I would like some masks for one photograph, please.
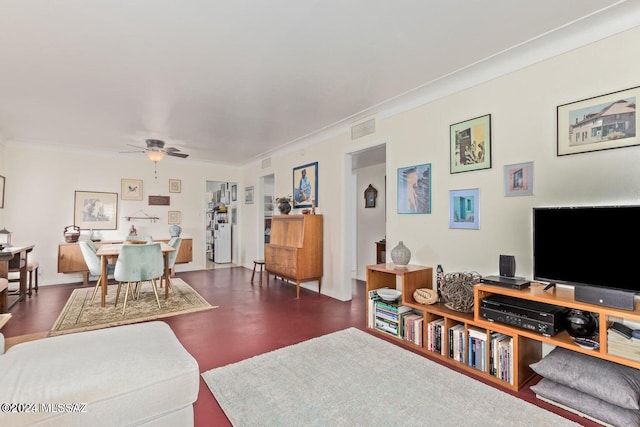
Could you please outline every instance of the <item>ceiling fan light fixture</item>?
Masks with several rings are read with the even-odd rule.
[[[164,156],[164,152],[160,151],[147,150],[146,153],[147,156],[151,161],[156,162],[163,160]]]

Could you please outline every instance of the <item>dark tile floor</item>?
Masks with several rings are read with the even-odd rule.
[[[302,289],[300,299],[296,299],[295,286],[278,280],[272,281],[269,288],[258,285],[257,278],[254,285],[250,284],[251,270],[240,267],[177,273],[179,277],[188,283],[213,305],[219,307],[212,310],[181,315],[163,319],[173,330],[182,343],[198,362],[201,372],[349,327],[365,328],[365,283],[353,280],[353,301],[343,302]],[[49,330],[71,293],[79,284],[41,286],[38,293],[12,308],[12,319],[1,329],[5,337],[9,337]],[[229,422],[202,379],[199,395],[195,407],[195,426],[229,426]],[[597,425],[537,400],[526,386],[521,392],[511,394],[588,426]]]

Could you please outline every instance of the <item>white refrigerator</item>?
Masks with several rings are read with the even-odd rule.
[[[227,223],[217,223],[214,232],[214,263],[231,263],[232,259],[231,252],[231,224]]]

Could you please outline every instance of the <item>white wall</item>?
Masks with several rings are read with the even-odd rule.
[[[165,159],[157,164],[158,179],[154,179],[154,164],[141,154],[117,155],[67,153],[21,143],[7,143],[4,149],[5,156],[4,171],[7,181],[3,226],[11,231],[14,244],[35,244],[33,256],[39,260],[41,278],[44,285],[56,283],[67,283],[81,280],[81,274],[57,274],[57,256],[58,244],[64,242],[63,229],[74,222],[74,194],[75,190],[120,193],[121,178],[143,179],[143,201],[125,201],[118,199],[118,230],[100,230],[103,240],[121,239],[127,234],[131,224],[135,224],[138,234],[150,234],[155,238],[168,238],[167,211],[181,210],[182,237],[193,238],[193,262],[176,266],[178,271],[204,269],[205,190],[207,180],[228,181],[238,181],[238,172],[232,168],[201,165],[180,159]],[[170,206],[148,206],[148,195],[159,195],[170,196]],[[161,218],[156,222],[143,220],[127,221],[121,217],[128,215],[140,216],[140,210],[147,214]],[[181,179],[182,193],[169,193],[168,179]],[[83,232],[82,238],[88,237],[88,232]]]
[[[153,180],[153,164],[143,157],[86,155],[75,155],[6,143],[2,168],[7,181],[3,226],[14,232],[15,242],[35,243],[44,279],[51,283],[68,282],[71,278],[56,274],[57,243],[63,241],[62,229],[73,222],[73,191],[78,190],[119,192],[121,178],[144,179],[144,194],[168,194],[168,178],[182,179],[183,194],[172,196],[171,210],[181,210],[185,237],[194,237],[194,262],[184,268],[203,268],[204,191],[206,180],[237,181],[239,200],[244,201],[244,186],[258,186],[258,177],[274,173],[275,196],[292,194],[292,168],[312,162],[319,164],[319,212],[324,215],[324,262],[323,293],[342,300],[351,299],[351,227],[348,190],[352,177],[348,153],[387,141],[387,243],[392,248],[400,239],[412,250],[412,264],[434,266],[441,263],[447,272],[468,270],[490,275],[497,271],[499,253],[516,256],[517,274],[530,277],[532,273],[531,210],[532,206],[640,203],[640,147],[635,147],[556,157],[556,106],[563,104],[639,85],[640,61],[635,48],[640,42],[640,29],[634,29],[391,117],[379,113],[375,134],[351,141],[348,126],[339,134],[307,141],[272,154],[270,166],[262,168],[259,161],[242,169],[196,165],[192,162],[164,161],[158,164],[158,180]],[[486,114],[492,115],[492,169],[454,174],[449,174],[449,125]],[[423,163],[432,163],[432,215],[396,215],[396,168]],[[448,190],[480,188],[480,230],[452,230],[448,228]],[[240,232],[240,264],[250,268],[262,243],[257,225],[264,219],[257,215],[258,203],[244,204],[239,204]],[[527,161],[535,162],[535,196],[506,198],[503,193],[503,165]],[[140,202],[122,202],[120,209],[122,215],[142,208],[163,218],[157,225],[135,223],[141,232],[148,231],[159,237],[168,235],[165,210]],[[105,238],[121,237],[129,227],[120,220],[120,231],[103,234]],[[312,282],[302,286],[317,290],[317,284]]]
[[[323,293],[341,299],[350,299],[351,248],[351,228],[347,191],[351,179],[350,165],[345,165],[345,155],[361,146],[387,140],[387,243],[391,249],[401,239],[412,252],[412,264],[435,266],[442,264],[446,272],[476,271],[484,275],[497,273],[499,254],[515,255],[518,275],[532,276],[531,209],[536,205],[640,204],[640,170],[637,166],[640,148],[635,147],[556,157],[556,106],[563,104],[640,85],[640,59],[632,47],[640,44],[640,29],[634,29],[391,117],[380,114],[374,134],[352,141],[347,127],[342,134],[273,157],[271,169],[276,177],[276,194],[291,193],[291,168],[309,162],[319,161],[320,210],[324,215],[324,264]],[[492,169],[454,174],[449,173],[449,125],[487,114],[492,116]],[[397,197],[395,172],[397,168],[424,163],[432,163],[432,215],[397,215],[396,202]],[[449,190],[480,188],[480,230],[456,230],[448,228]],[[506,164],[534,161],[535,195],[525,197],[505,197],[503,193],[503,169]],[[245,169],[244,179],[251,182],[261,171],[258,165]],[[250,257],[252,252],[251,243],[246,249]],[[246,211],[249,220],[252,214]]]
[[[354,200],[356,208],[357,222],[357,269],[356,278],[360,280],[366,280],[366,266],[376,264],[376,246],[375,242],[379,241],[385,237],[385,191],[384,187],[385,183],[385,165],[381,164],[358,169],[356,170],[357,182]],[[365,208],[364,192],[368,187],[370,183],[377,191],[377,198],[375,208]]]

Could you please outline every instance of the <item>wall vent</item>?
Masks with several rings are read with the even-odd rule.
[[[265,169],[271,167],[271,158],[267,158],[262,160],[261,165],[262,169]]]
[[[358,124],[351,127],[351,138],[352,140],[368,135],[375,133],[375,117],[364,122]]]

